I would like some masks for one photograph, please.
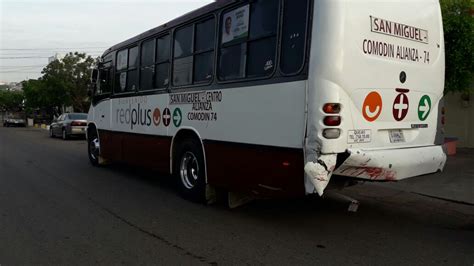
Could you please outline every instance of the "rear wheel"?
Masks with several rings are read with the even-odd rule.
[[[176,155],[174,159],[174,171],[182,196],[187,199],[197,202],[205,202],[205,169],[203,152],[200,143],[193,139],[187,139],[180,143],[179,143],[176,151]]]
[[[99,164],[100,148],[100,144],[97,132],[93,131],[90,135],[89,133],[87,138],[88,144],[88,156],[90,161],[94,166],[98,166]]]

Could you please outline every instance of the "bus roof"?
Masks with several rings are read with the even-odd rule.
[[[152,36],[169,29],[189,21],[193,19],[214,11],[220,8],[235,2],[239,2],[242,0],[216,0],[216,1],[200,8],[187,13],[166,23],[142,33],[115,45],[109,48],[104,52],[102,56],[104,56],[112,51],[120,49],[128,46],[148,37]]]

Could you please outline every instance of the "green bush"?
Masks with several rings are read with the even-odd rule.
[[[473,81],[474,53],[474,18],[471,13],[473,8],[470,0],[440,0],[442,10],[445,44],[446,63],[445,82],[445,93],[450,92],[460,92],[465,95],[469,95],[472,89],[471,85]]]

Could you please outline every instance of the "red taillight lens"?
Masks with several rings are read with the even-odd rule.
[[[86,126],[86,123],[85,122],[77,121],[73,121],[72,123],[71,121],[71,126]]]
[[[332,114],[336,114],[340,113],[341,108],[340,104],[336,103],[327,103],[323,106],[323,110],[325,113]]]
[[[326,116],[323,121],[325,126],[339,126],[341,123],[341,117],[339,116]]]

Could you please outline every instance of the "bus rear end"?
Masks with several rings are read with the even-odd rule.
[[[315,0],[314,8],[307,106],[308,110],[305,151],[306,192],[322,194],[332,174],[376,181],[393,181],[443,170],[446,157],[441,145],[444,138],[442,134],[443,115],[442,102],[444,83],[444,47],[441,12],[438,0],[366,1]]]

